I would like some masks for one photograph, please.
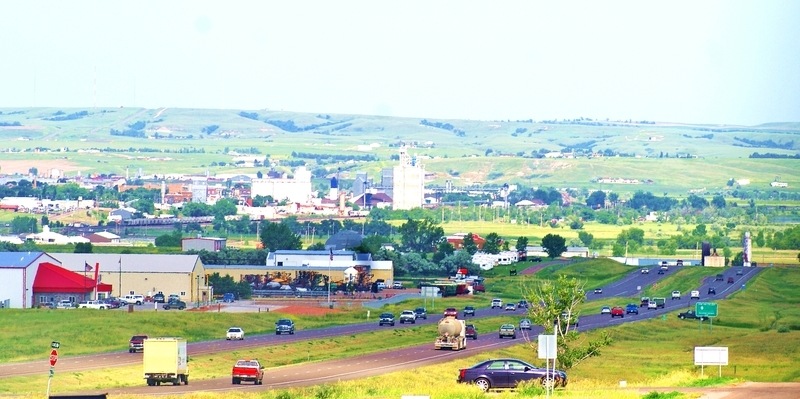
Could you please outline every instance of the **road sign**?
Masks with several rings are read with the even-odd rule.
[[[712,317],[717,317],[718,315],[717,304],[710,302],[697,302],[695,309],[696,316],[701,317],[699,316]]]
[[[52,349],[50,354],[50,358],[49,361],[51,366],[55,366],[57,362],[58,358],[58,353],[56,349]]]
[[[58,349],[60,346],[60,342],[56,341],[52,341],[51,344],[51,348],[56,349]]]

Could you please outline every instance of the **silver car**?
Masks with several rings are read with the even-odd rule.
[[[519,330],[531,330],[532,328],[532,323],[530,319],[524,318],[526,319],[521,319],[518,325]]]

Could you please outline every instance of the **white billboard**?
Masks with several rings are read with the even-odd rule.
[[[703,366],[706,365],[728,365],[728,347],[694,347],[694,364]]]

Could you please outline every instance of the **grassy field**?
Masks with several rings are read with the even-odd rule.
[[[800,348],[800,309],[796,305],[800,289],[800,269],[788,267],[765,268],[745,289],[718,303],[720,315],[712,325],[676,319],[674,311],[663,318],[630,323],[606,329],[615,340],[611,346],[602,349],[601,356],[584,361],[569,371],[569,388],[557,392],[557,397],[637,398],[634,388],[656,386],[698,386],[736,381],[800,381],[800,353],[786,348]],[[538,391],[530,386],[513,393],[481,394],[474,387],[452,383],[458,370],[486,358],[504,356],[519,357],[536,363],[535,346],[522,342],[512,347],[442,364],[370,378],[312,387],[270,391],[262,394],[227,393],[216,397],[231,398],[396,398],[403,394],[431,395],[436,398],[506,398],[522,396],[535,397]],[[11,335],[0,336],[0,348],[46,347],[52,336],[62,337],[62,353],[84,347],[83,353],[124,348],[123,344],[107,342],[100,348],[79,339],[74,327],[80,325],[81,331],[105,329],[110,341],[125,341],[130,334],[108,318],[114,312],[76,312],[75,325],[48,332],[41,343],[27,334],[43,324],[41,317],[49,318],[51,325],[70,311],[52,312],[35,310],[13,311],[3,314],[13,316],[6,325],[16,326]],[[412,326],[401,330],[385,330],[300,344],[265,347],[246,354],[269,360],[272,367],[371,351],[359,342],[381,342],[381,349],[428,343],[434,333],[432,327]],[[586,278],[588,286],[609,282],[629,272],[629,267],[588,260],[547,269],[539,276],[515,280],[509,277],[490,277],[491,287],[503,291],[478,298],[458,298],[442,300],[441,306],[461,306],[483,301],[496,294],[508,298],[518,298],[517,287],[538,278],[549,278],[561,274]],[[158,320],[147,320],[151,325],[166,324],[164,328],[185,332],[184,336],[216,338],[229,325],[254,321],[240,319],[241,315],[220,313],[210,315],[160,312]],[[111,380],[117,386],[141,386],[140,367],[134,366],[88,373],[60,373],[54,378],[53,392],[73,391],[77,389],[100,389]],[[232,362],[245,354],[231,352],[191,358],[193,379],[226,377]],[[692,363],[692,351],[695,346],[725,346],[729,348],[730,364],[722,369],[722,379],[711,378],[717,370],[706,369],[704,378]],[[33,398],[47,382],[44,372],[42,376],[2,379],[0,394],[26,393]],[[657,295],[676,286],[691,284],[708,272],[700,268],[686,268],[667,277],[662,287],[653,288]],[[496,317],[475,321],[481,333],[492,331],[507,317]],[[350,315],[340,315],[337,323],[359,318],[360,310]],[[420,302],[414,301],[386,308],[392,310],[412,307]],[[265,319],[277,315],[261,313],[265,330],[273,324]],[[619,380],[626,380],[630,390],[619,389]],[[41,354],[29,353],[26,358],[45,357],[45,350]],[[583,332],[584,341],[599,332]],[[205,398],[204,394],[192,394],[181,398]],[[303,325],[313,326],[314,320],[303,320]],[[140,312],[128,316],[146,317]],[[0,352],[7,359],[10,352]]]

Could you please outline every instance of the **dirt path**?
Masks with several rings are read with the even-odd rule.
[[[687,388],[672,388],[668,387],[650,388],[639,388],[638,391],[643,395],[653,392],[676,392],[701,394],[700,399],[758,399],[762,398],[777,399],[796,399],[800,398],[800,382],[782,383],[745,382],[738,385],[723,387]]]

